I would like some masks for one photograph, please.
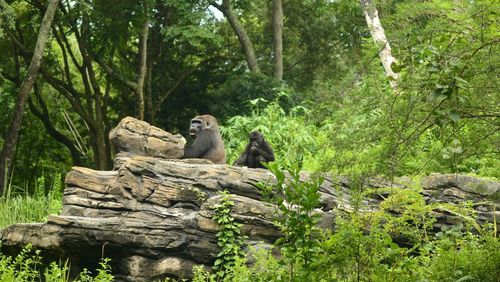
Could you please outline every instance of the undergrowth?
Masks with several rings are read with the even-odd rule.
[[[27,189],[20,191],[11,186],[7,190],[4,197],[0,198],[0,229],[14,223],[37,222],[41,222],[46,221],[48,214],[59,214],[62,207],[62,192],[63,188],[60,174],[55,174],[52,183],[48,184],[45,181],[46,177],[42,176],[37,179],[33,194],[27,191]]]
[[[491,224],[479,225],[470,205],[466,203],[459,205],[425,202],[418,186],[407,189],[397,189],[383,188],[360,191],[362,198],[375,193],[383,194],[385,198],[376,212],[361,212],[355,209],[347,212],[340,207],[337,211],[333,231],[316,228],[316,223],[320,222],[319,213],[315,212],[318,206],[318,190],[322,178],[314,178],[309,181],[300,181],[296,170],[282,171],[275,165],[271,165],[270,170],[275,174],[277,181],[273,186],[260,185],[265,197],[276,207],[275,223],[284,236],[276,242],[274,251],[261,247],[249,252],[253,258],[248,262],[246,257],[238,257],[227,271],[228,275],[221,277],[214,276],[202,268],[194,269],[194,281],[239,281],[381,281],[485,281],[498,282],[500,275],[500,244],[495,226]],[[440,231],[435,231],[436,211],[443,211],[456,216],[457,221],[455,225],[441,227]],[[285,179],[287,173],[290,177]]]
[[[16,257],[6,256],[0,253],[0,281],[5,282],[43,281],[52,282],[67,282],[71,281],[78,282],[106,282],[113,281],[114,277],[111,273],[111,268],[109,265],[109,259],[104,259],[99,263],[100,267],[96,271],[95,275],[85,268],[76,278],[70,279],[69,265],[68,261],[62,263],[53,262],[48,266],[43,266],[41,252],[33,249],[31,245],[26,245]]]

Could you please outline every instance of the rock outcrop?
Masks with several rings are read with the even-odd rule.
[[[112,171],[98,171],[76,166],[67,174],[61,215],[51,215],[46,223],[15,224],[1,231],[2,251],[6,253],[15,253],[24,245],[29,243],[43,250],[44,257],[55,258],[70,258],[73,271],[79,271],[84,267],[93,268],[102,256],[110,258],[113,272],[119,281],[151,281],[165,277],[191,277],[191,270],[194,265],[212,265],[218,250],[215,235],[219,226],[211,219],[213,214],[211,206],[221,200],[220,192],[227,189],[235,203],[232,214],[237,221],[243,224],[242,230],[248,237],[248,244],[273,243],[280,235],[279,230],[272,223],[275,210],[271,205],[261,200],[261,196],[256,186],[259,182],[272,183],[276,180],[268,170],[217,165],[204,160],[178,160],[178,149],[173,149],[172,159],[161,158],[163,150],[136,150],[128,148],[149,148],[149,142],[139,142],[113,141],[119,149],[127,148],[128,153],[121,156],[119,165]],[[492,221],[494,212],[491,204],[499,205],[500,193],[500,183],[466,176],[435,174],[422,179],[423,194],[428,202],[473,202],[480,220]],[[348,179],[341,177],[327,177],[320,189],[321,201],[322,227],[330,229],[338,212],[351,212],[351,185]],[[182,140],[176,137],[170,142],[171,135],[153,130],[136,130],[136,125],[128,123],[130,134],[138,134],[134,139],[149,140],[146,134],[153,132],[155,137],[166,136],[167,148],[179,148]],[[362,202],[361,208],[362,212],[370,212],[379,208],[378,204],[386,195],[373,194]],[[406,189],[415,183],[401,179],[396,185],[379,180],[366,184],[372,187],[392,187],[396,189]],[[438,217],[438,225],[453,224],[457,217],[442,210]],[[126,140],[127,133],[121,129],[114,131],[112,139]],[[311,176],[304,172],[301,178],[306,179]]]
[[[118,153],[115,157],[115,168],[118,168],[122,163],[122,161],[132,156],[148,156],[169,159],[178,159],[182,157],[184,147],[186,143],[186,139],[179,134],[174,135],[151,125],[146,122],[130,117],[124,117],[115,128],[110,131],[110,142]]]

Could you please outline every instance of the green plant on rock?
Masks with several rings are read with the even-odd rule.
[[[245,253],[243,250],[245,236],[243,236],[240,229],[242,224],[236,222],[234,218],[231,214],[231,210],[234,205],[230,195],[224,190],[220,203],[212,206],[214,213],[213,219],[219,224],[219,232],[215,235],[217,239],[218,245],[221,249],[213,266],[217,280],[221,280],[227,277],[230,271],[234,266],[237,260],[244,257]]]

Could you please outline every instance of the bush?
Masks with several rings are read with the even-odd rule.
[[[228,157],[228,163],[232,163],[244,149],[248,141],[248,134],[254,130],[259,130],[273,148],[276,158],[276,162],[282,167],[298,167],[304,170],[314,170],[319,168],[322,164],[321,160],[329,158],[333,155],[333,148],[327,148],[324,143],[327,137],[321,126],[316,126],[310,122],[311,111],[307,108],[303,106],[298,106],[291,108],[288,112],[284,110],[278,101],[268,102],[261,99],[251,100],[252,114],[248,116],[233,116],[222,128],[222,133],[225,143],[226,152]]]

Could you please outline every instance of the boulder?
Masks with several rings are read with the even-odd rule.
[[[184,137],[179,134],[174,135],[149,124],[146,122],[130,117],[126,117],[121,120],[117,126],[110,131],[109,137],[112,144],[118,153],[115,157],[115,168],[121,164],[122,160],[135,155],[142,156],[147,156],[170,159],[178,159],[182,157],[184,148],[186,141]]]

